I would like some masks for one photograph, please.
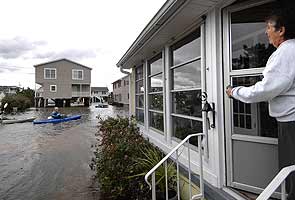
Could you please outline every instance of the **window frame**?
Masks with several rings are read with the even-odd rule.
[[[54,84],[53,86],[53,84],[49,86],[50,92],[57,92],[57,85]],[[55,87],[55,90],[52,90],[52,87]]]
[[[165,130],[164,121],[165,120],[164,113],[164,107],[165,105],[164,100],[165,102],[164,95],[164,89],[165,85],[164,78],[164,73],[165,69],[164,62],[164,56],[162,51],[155,56],[150,59],[147,63],[147,72],[148,84],[147,88],[148,102],[148,110],[147,108],[148,114],[149,122],[148,126],[154,130],[158,131],[159,133],[164,134]],[[157,129],[157,128],[152,126],[151,123],[151,115],[155,113],[156,114],[161,114],[163,118],[163,130]],[[162,75],[162,90],[160,91],[151,91],[151,80],[154,76],[155,77],[159,75]],[[162,95],[162,110],[151,108],[151,102],[150,97],[156,94],[158,94]],[[151,74],[151,64],[160,60],[161,60],[161,70],[162,71]]]
[[[72,69],[72,80],[84,80],[84,70],[82,69]],[[81,78],[77,77],[77,78],[73,75],[75,75],[75,72],[79,72],[80,70],[82,73],[82,77]],[[79,76],[79,73],[76,74]]]
[[[145,85],[144,70],[144,64],[141,64],[139,65],[134,68],[135,70],[134,69],[135,75],[135,115],[137,119],[137,110],[140,111],[144,112],[143,113],[144,119],[143,117],[143,122],[138,120],[136,121],[139,123],[143,125],[145,122],[145,91],[143,92],[139,92],[138,94],[137,89],[137,84],[142,81],[143,82],[142,86],[144,89]],[[137,107],[137,99],[139,96],[143,96],[143,107]],[[138,68],[141,68],[142,70],[142,77],[138,79],[137,79],[136,75],[137,77],[137,72]]]
[[[44,79],[50,80],[54,80],[57,79],[57,75],[56,70],[57,72],[56,68],[44,68]],[[51,72],[49,73],[50,75],[50,77],[46,77],[46,70],[54,71],[54,73],[55,77],[53,79],[52,76]]]
[[[174,96],[175,93],[180,92],[198,91],[202,92],[204,85],[203,87],[202,76],[202,71],[201,74],[200,79],[201,84],[200,87],[185,88],[179,89],[174,89],[174,81],[173,70],[194,62],[199,61],[202,63],[202,32],[202,27],[198,26],[195,30],[189,33],[181,39],[180,40],[175,42],[174,44],[170,45],[169,50],[171,61],[169,68],[170,80],[171,85],[170,89],[171,97],[171,104],[172,108],[171,111],[170,116],[173,122],[173,118],[175,117],[183,119],[197,121],[202,123],[203,125],[203,117],[199,117],[182,114],[176,113],[174,109],[173,110],[174,105],[175,105],[173,100]],[[174,65],[174,60],[173,51],[174,51],[189,43],[195,41],[193,40],[200,39],[200,46],[197,48],[200,48],[200,55],[196,55],[196,57],[191,58],[180,63]],[[174,128],[170,131],[172,131],[172,139],[176,141],[180,141],[183,139],[175,137],[175,132]],[[202,70],[202,64],[201,65],[201,72]]]

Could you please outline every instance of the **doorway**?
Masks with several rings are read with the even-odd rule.
[[[225,119],[229,119],[225,122],[226,140],[226,153],[227,157],[226,161],[227,169],[227,186],[255,193],[261,193],[278,172],[277,133],[277,124],[274,118],[269,117],[268,110],[268,102],[246,104],[236,100],[225,98]],[[234,86],[249,86],[254,84],[263,78],[262,73],[268,59],[271,54],[275,50],[273,46],[268,43],[268,39],[265,33],[265,24],[264,19],[277,5],[276,1],[239,1],[223,10],[223,47],[224,63],[224,86],[231,84]]]

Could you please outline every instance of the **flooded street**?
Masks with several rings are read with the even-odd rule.
[[[108,108],[95,108],[93,105],[88,108],[81,107],[65,108],[60,109],[60,113],[74,115],[80,113],[83,117],[79,120],[56,124],[49,124],[33,125],[31,122],[25,123],[5,125],[0,125],[0,200],[49,200],[54,199],[58,200],[69,199],[81,199],[86,200],[99,199],[99,193],[93,185],[91,177],[93,173],[88,166],[93,155],[91,146],[96,143],[95,134],[97,130],[97,121],[96,116],[99,115],[103,118],[117,115],[126,116],[129,111],[111,106]],[[6,117],[23,118],[34,116],[38,119],[46,119],[52,111],[52,108],[41,108],[43,109],[29,111],[25,113]]]

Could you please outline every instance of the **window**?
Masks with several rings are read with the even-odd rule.
[[[148,63],[148,87],[149,109],[149,126],[161,131],[164,131],[163,109],[163,63],[162,54],[158,54],[158,55],[151,59]]]
[[[106,94],[106,91],[102,91],[102,94]]]
[[[122,87],[121,86],[121,80],[119,80],[118,83],[118,88]]]
[[[83,70],[75,69],[73,69],[72,72],[72,79],[75,80],[83,80]]]
[[[136,118],[138,122],[144,123],[144,86],[143,69],[143,65],[141,65],[135,68],[135,93],[136,111]]]
[[[172,109],[173,131],[173,137],[178,138],[182,140],[188,135],[195,132],[202,132],[202,115],[201,110],[202,104],[200,99],[201,91],[201,44],[200,29],[196,30],[178,42],[172,45],[171,48],[172,66],[170,67],[171,73],[172,87],[171,91],[172,95]],[[192,140],[191,143],[197,146],[197,140]]]
[[[50,85],[50,92],[56,92],[57,90],[57,89],[56,85]]]
[[[44,68],[44,79],[56,79],[56,68]]]

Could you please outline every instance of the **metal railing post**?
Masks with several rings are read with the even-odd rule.
[[[286,200],[286,181],[284,180],[281,185],[281,198],[282,200]]]
[[[188,168],[189,172],[188,170],[189,176],[189,198],[190,200],[192,196],[192,192],[191,179],[191,171],[190,156],[190,147],[189,138],[187,142],[188,148],[188,166],[189,170]]]
[[[155,173],[157,172],[153,172],[152,177],[152,200],[156,200],[156,188]]]
[[[179,157],[178,152],[178,148],[176,151],[176,155],[177,169],[177,194],[178,200],[180,200],[180,190],[179,175],[179,164],[178,155]]]
[[[199,158],[200,172],[199,171],[200,175],[200,191],[203,198],[204,196],[204,190],[203,175],[203,169],[202,154],[202,150],[201,137],[198,137],[198,142],[199,154]]]
[[[166,200],[168,200],[169,196],[168,195],[168,180],[167,167],[167,159],[165,162],[165,178],[166,192]]]

